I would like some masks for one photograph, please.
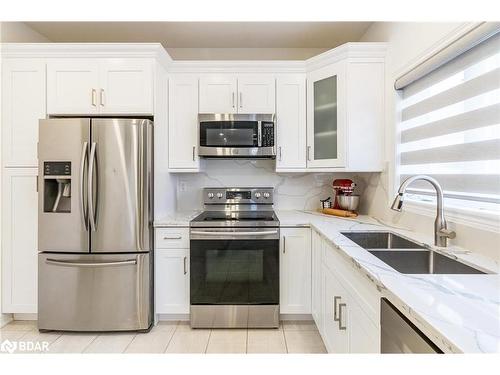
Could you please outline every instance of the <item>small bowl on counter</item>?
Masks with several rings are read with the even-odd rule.
[[[339,205],[342,209],[350,211],[356,211],[359,205],[360,196],[358,195],[340,195],[337,197]]]

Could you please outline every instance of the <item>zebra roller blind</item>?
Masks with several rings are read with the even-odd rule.
[[[448,205],[499,212],[500,204],[500,33],[498,33],[418,80],[403,88],[402,93],[401,121],[399,125],[400,142],[398,149],[400,163],[398,172],[401,182],[409,176],[417,174],[426,174],[435,177],[442,185]],[[409,199],[424,201],[433,199],[434,190],[424,182],[418,182],[411,186]]]

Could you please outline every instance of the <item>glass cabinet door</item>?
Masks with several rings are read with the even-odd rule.
[[[307,158],[309,167],[340,167],[344,166],[344,150],[342,101],[342,76],[340,67],[337,64],[311,73],[308,80],[308,139]]]

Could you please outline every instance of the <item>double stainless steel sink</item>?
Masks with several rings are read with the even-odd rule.
[[[342,234],[399,272],[406,274],[484,274],[484,272],[429,249],[423,245],[390,232],[380,232],[370,231],[368,232],[342,232]]]

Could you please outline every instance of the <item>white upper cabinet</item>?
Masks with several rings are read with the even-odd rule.
[[[199,170],[198,143],[198,78],[193,75],[177,75],[169,78],[169,104],[168,116],[169,130],[168,143],[169,159],[168,163],[170,171],[185,172],[195,172]]]
[[[280,313],[291,314],[311,314],[311,230],[308,228],[281,228],[280,255]]]
[[[41,59],[5,59],[2,63],[2,133],[3,165],[9,167],[34,167],[38,166],[37,153],[38,129],[38,120],[46,117],[46,75],[45,62]]]
[[[340,62],[310,73],[308,76],[308,100],[307,98],[308,112],[307,151],[307,164],[309,168],[322,167],[345,167],[345,70],[345,63]]]
[[[199,113],[237,113],[237,78],[230,75],[219,75],[217,76],[205,76],[200,78],[199,83]]]
[[[146,59],[59,59],[47,62],[47,113],[52,114],[77,115],[110,114],[153,114],[153,93],[154,87],[152,62]]]
[[[47,63],[47,114],[73,114],[77,115],[94,114],[98,114],[99,110],[98,101],[99,77],[99,63],[94,59],[59,59],[56,61],[51,61]]]
[[[200,77],[199,92],[199,113],[240,113],[244,114],[263,113],[275,114],[275,80],[274,76],[268,75],[243,75],[239,76],[223,75],[208,75]]]
[[[153,114],[153,89],[154,87],[152,61],[139,59],[135,60],[117,59],[107,59],[101,64],[100,77],[100,86],[99,97],[100,113],[105,114]]]
[[[306,82],[304,74],[288,75],[278,77],[276,85],[276,110],[277,132],[277,146],[276,171],[286,170],[301,169],[306,168]]]
[[[275,78],[272,76],[264,76],[249,75],[238,77],[238,113],[247,114],[261,113],[274,114],[275,112]]]

